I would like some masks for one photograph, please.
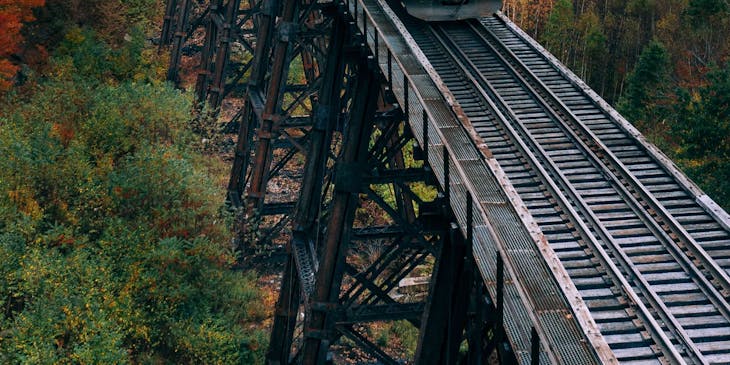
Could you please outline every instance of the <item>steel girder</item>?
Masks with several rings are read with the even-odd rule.
[[[375,322],[407,321],[420,333],[414,361],[420,364],[486,364],[494,350],[502,364],[515,361],[503,334],[501,300],[491,303],[470,256],[472,235],[462,236],[448,207],[449,191],[442,191],[428,199],[413,191],[415,181],[424,186],[436,181],[428,166],[412,162],[420,155],[410,130],[403,121],[403,114],[389,90],[389,80],[380,73],[351,18],[340,3],[329,40],[328,58],[321,81],[300,196],[293,217],[294,231],[287,247],[289,256],[276,309],[267,358],[268,364],[322,364],[331,360],[331,347],[346,342],[358,347],[383,364],[398,364],[407,359],[375,340],[369,332]],[[398,296],[397,288],[402,279],[419,275],[429,269],[427,295],[417,298]],[[386,217],[387,225],[373,228],[372,215]],[[469,343],[467,355],[459,353],[463,342]]]
[[[407,321],[420,331],[416,359],[417,363],[484,363],[496,347],[506,363],[511,357],[502,335],[499,303],[493,304],[483,292],[468,254],[470,240],[453,227],[453,216],[448,210],[448,190],[424,200],[422,188],[435,180],[428,167],[415,162],[420,152],[387,85],[392,81],[381,75],[344,4],[322,3],[305,0],[262,1],[242,4],[240,0],[214,0],[202,11],[190,0],[169,0],[160,45],[172,43],[170,77],[176,81],[182,51],[189,36],[205,25],[205,41],[201,48],[188,45],[189,50],[200,50],[201,70],[196,81],[196,96],[217,111],[223,99],[244,90],[243,104],[226,124],[239,129],[227,201],[245,212],[247,233],[257,230],[254,221],[265,215],[281,215],[266,232],[255,232],[258,242],[269,240],[290,223],[294,227],[287,244],[287,258],[266,360],[271,364],[324,364],[332,345],[346,339],[383,363],[395,364],[403,358],[378,344],[367,331],[373,322]],[[297,202],[266,200],[267,188],[273,177],[292,170],[283,168],[297,155],[306,155]],[[418,271],[432,272],[428,277],[428,295],[416,298],[398,295],[397,288],[402,279],[415,276]],[[231,64],[231,47],[234,42],[251,55],[236,67]],[[292,80],[289,70],[300,66],[304,75],[303,80]],[[468,341],[470,350],[466,358],[458,354],[463,340]],[[383,220],[373,227],[372,212]],[[421,193],[414,192],[414,182],[421,186]]]
[[[234,207],[240,207],[244,215],[241,231],[246,241],[267,241],[287,225],[291,219],[291,210],[279,216],[263,235],[258,228],[268,205],[281,203],[274,199],[267,200],[267,186],[274,177],[286,180],[288,185],[296,186],[292,192],[296,191],[300,185],[301,175],[290,176],[292,169],[284,166],[296,165],[295,156],[307,155],[314,118],[312,108],[317,105],[320,76],[319,68],[323,61],[324,30],[330,27],[329,19],[321,15],[327,6],[316,2],[287,0],[276,7],[265,1],[261,6],[263,10],[259,15],[260,22],[244,104],[233,120],[238,126],[238,138],[228,190],[228,199]],[[296,80],[289,71],[296,67],[302,71],[301,79]],[[294,201],[290,201],[289,207],[295,207]],[[294,194],[290,193],[287,198],[291,199]]]
[[[306,153],[312,121],[312,108],[316,103],[321,64],[324,58],[327,31],[330,27],[330,19],[321,14],[328,4],[314,1],[211,0],[207,2],[191,0],[168,0],[159,47],[170,46],[170,65],[167,78],[180,86],[179,70],[184,60],[199,62],[195,84],[197,117],[221,132],[235,133],[236,139],[227,199],[231,207],[243,212],[239,241],[254,241],[263,244],[271,241],[288,228],[295,201],[291,199],[300,184],[303,157]],[[273,179],[281,186],[286,186],[288,193],[267,199],[267,183]]]
[[[448,347],[454,360],[463,337],[472,281],[466,279],[461,286],[453,287],[450,279],[474,276],[471,266],[462,266],[467,251],[458,232],[450,228],[450,216],[439,199],[424,201],[423,195],[414,193],[412,183],[417,182],[425,186],[432,178],[428,169],[419,164],[414,165],[412,136],[402,120],[402,114],[362,42],[361,36],[344,13],[335,19],[329,46],[327,66],[324,70],[301,193],[294,216],[294,232],[288,246],[290,257],[283,277],[267,358],[270,364],[319,364],[327,362],[330,346],[345,338],[382,363],[396,364],[398,356],[391,349],[383,348],[367,333],[372,322],[407,321],[422,333],[450,320],[445,314],[458,302],[461,319],[447,329],[453,335]],[[426,298],[409,298],[398,295],[396,290],[401,280],[433,266],[437,267]],[[372,215],[384,216],[389,225],[377,228],[369,227],[364,208]],[[422,342],[440,349],[443,336],[423,336]],[[459,300],[434,301],[434,293]],[[338,155],[333,165],[331,157]],[[305,316],[299,321],[299,312]]]

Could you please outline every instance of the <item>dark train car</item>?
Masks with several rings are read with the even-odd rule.
[[[408,13],[417,18],[428,21],[448,21],[490,16],[501,8],[502,2],[499,0],[401,0]]]

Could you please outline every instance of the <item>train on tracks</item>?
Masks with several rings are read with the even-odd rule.
[[[402,4],[409,14],[417,18],[428,21],[450,21],[468,19],[489,16],[501,9],[502,2],[498,0],[403,0]]]

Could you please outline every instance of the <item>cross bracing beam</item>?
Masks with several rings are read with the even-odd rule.
[[[234,162],[229,185],[228,199],[230,206],[240,212],[245,201],[254,202],[257,209],[265,203],[277,206],[276,219],[261,220],[262,214],[251,209],[246,211],[248,217],[242,217],[241,238],[257,236],[257,240],[275,240],[278,232],[286,232],[291,210],[283,213],[284,203],[275,195],[267,202],[265,185],[271,180],[296,191],[302,175],[292,174],[306,149],[312,118],[312,106],[316,105],[320,63],[325,54],[324,49],[330,18],[322,15],[328,5],[321,2],[304,1],[296,6],[296,12],[290,22],[278,22],[284,11],[284,1],[232,0],[168,0],[159,47],[169,46],[171,55],[168,78],[182,88],[190,81],[179,79],[181,65],[196,64],[197,77],[194,81],[198,118],[219,132],[236,134],[236,146],[233,154]],[[290,38],[289,45],[277,65],[283,72],[271,72],[274,49],[283,36]],[[251,234],[252,226],[257,228],[266,225],[268,234]],[[263,159],[252,158],[253,152],[259,149],[267,151],[255,156],[270,156]],[[272,120],[271,129],[261,128],[266,118]],[[279,92],[268,93],[273,82],[277,84]],[[280,80],[270,80],[275,73]]]
[[[258,240],[269,240],[291,220],[295,229],[288,249],[290,253],[282,283],[268,358],[271,362],[308,359],[322,360],[330,344],[343,336],[352,339],[379,359],[394,361],[386,350],[380,350],[362,331],[369,322],[405,320],[419,328],[426,302],[403,302],[403,296],[394,292],[400,281],[424,265],[432,265],[446,236],[444,230],[431,228],[444,217],[443,205],[423,198],[413,191],[412,183],[428,184],[435,181],[428,166],[413,165],[411,130],[402,122],[404,114],[379,72],[368,59],[368,51],[352,21],[340,3],[337,12],[322,10],[322,3],[227,2],[215,0],[206,8],[197,3],[169,0],[168,7],[174,14],[166,19],[166,29],[178,29],[174,37],[164,33],[162,37],[174,38],[170,74],[174,81],[184,49],[200,52],[201,67],[196,90],[199,100],[208,102],[215,109],[230,90],[246,90],[243,105],[225,125],[238,127],[238,141],[230,187],[229,201],[235,206],[243,206],[242,196],[264,209],[254,209],[256,218],[269,214],[283,217],[271,227],[256,234]],[[294,154],[303,152],[307,156],[302,192],[293,215],[286,214],[292,203],[266,200],[265,184],[291,160]],[[345,262],[346,254],[331,256],[323,243],[341,241],[329,235],[338,230],[351,238],[356,251],[374,242],[394,246],[396,255],[381,255],[365,266]],[[338,205],[353,216],[353,209],[362,205],[379,207],[388,227],[374,230],[353,217],[350,225],[336,222]],[[313,280],[316,275],[327,276],[319,269],[329,254],[335,263],[330,294],[338,305],[313,300],[322,286]],[[348,137],[361,147],[361,164],[369,164],[368,173],[359,173],[355,166],[335,162],[342,158]],[[322,329],[307,327],[303,340],[294,338],[294,327],[302,328],[297,315],[302,309],[310,319],[314,312],[332,320],[322,321]],[[231,46],[235,42],[254,54],[240,68],[231,68]],[[302,65],[306,80],[291,80],[286,74],[299,61]],[[203,46],[186,43],[191,34],[206,28]],[[290,19],[300,21],[298,30],[275,18],[286,19],[287,5],[297,14]],[[282,62],[267,63],[269,56],[275,55],[278,44]],[[306,347],[306,342],[317,342],[315,354]],[[357,134],[352,128],[357,119],[363,129]],[[252,179],[260,181],[259,191],[251,188]],[[269,153],[251,153],[262,148],[262,141]],[[288,151],[273,156],[281,147]],[[338,194],[351,201],[334,199]],[[221,80],[234,80],[222,87]],[[281,91],[271,92],[276,84]],[[323,52],[327,47],[338,51]]]

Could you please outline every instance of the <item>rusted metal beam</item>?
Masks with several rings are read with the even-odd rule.
[[[279,110],[281,102],[281,91],[284,84],[287,81],[290,43],[296,40],[297,25],[294,21],[298,4],[298,0],[285,0],[282,14],[276,28],[277,41],[273,51],[273,57],[270,75],[263,108],[260,112],[260,123],[256,133],[258,140],[254,157],[254,164],[250,184],[247,195],[247,204],[246,211],[248,216],[253,215],[254,211],[262,206],[264,201],[269,174],[269,167],[271,163],[272,151],[272,141],[278,135]]]
[[[336,17],[332,29],[325,75],[322,80],[318,103],[315,110],[314,121],[310,135],[310,141],[299,200],[295,213],[295,230],[309,232],[318,215],[321,205],[322,190],[333,131],[341,109],[340,102],[340,94],[344,86],[343,82],[345,63],[344,55],[342,51],[346,35],[340,18]]]
[[[382,363],[388,365],[399,365],[399,363],[389,355],[383,351],[366,337],[356,330],[349,326],[338,326],[337,330],[346,337],[371,354],[375,357]]]
[[[269,347],[266,356],[267,364],[271,365],[282,364],[288,364],[300,301],[300,290],[298,276],[291,251],[283,274],[279,297],[274,314],[274,324],[272,328]]]
[[[394,184],[394,194],[401,197],[400,199],[396,199],[398,206],[398,211],[401,212],[403,218],[410,223],[414,222],[416,218],[415,207],[414,209],[413,201],[410,197],[398,184]],[[403,152],[402,148],[399,148],[399,140],[397,135],[394,135],[389,142],[389,147],[397,149],[390,161],[393,169],[397,169],[402,171],[406,169],[405,161],[403,156]]]
[[[337,179],[332,205],[331,215],[327,229],[327,236],[324,243],[323,256],[320,260],[315,291],[312,300],[313,304],[319,303],[325,306],[330,303],[337,303],[339,295],[348,243],[355,210],[359,204],[358,192],[348,185],[348,179],[340,174],[345,173],[357,173],[357,169],[351,168],[366,161],[370,133],[373,127],[370,120],[374,114],[379,87],[370,62],[360,62],[357,87],[346,135],[343,141],[343,150],[338,165]],[[304,330],[305,336],[302,355],[303,364],[316,365],[324,362],[325,352],[329,345],[327,338],[327,311],[313,307]]]
[[[166,4],[165,13],[163,20],[161,35],[159,43],[159,50],[161,51],[163,47],[169,45],[172,40],[172,35],[171,31],[177,7],[177,0],[167,0]]]
[[[469,263],[468,254],[468,246],[455,224],[452,224],[447,241],[442,246],[434,271],[428,301],[423,315],[416,355],[416,363],[421,365],[434,364],[455,364],[458,359],[459,345],[462,341],[466,320],[469,296],[474,278],[473,269]]]
[[[222,30],[223,22],[220,11],[223,6],[223,0],[212,0],[209,6],[206,18],[205,40],[201,52],[200,67],[197,78],[195,88],[196,100],[201,108],[207,94],[210,75],[212,71],[219,64],[226,61],[213,58],[219,46],[219,35]]]
[[[269,53],[276,15],[276,0],[264,0],[261,11],[258,15],[259,26],[257,32],[257,44],[252,61],[251,72],[248,81],[247,93],[244,99],[244,105],[234,119],[240,119],[234,159],[228,186],[228,193],[229,201],[235,202],[241,200],[245,187],[243,183],[244,175],[249,164],[251,141],[257,122],[251,98],[253,94],[259,94],[264,83],[267,70]]]
[[[330,55],[327,64],[337,66],[329,68],[322,85],[320,92],[322,103],[318,105],[319,114],[315,117],[316,121],[311,132],[308,156],[305,167],[305,173],[294,218],[295,233],[288,243],[290,269],[298,271],[289,275],[299,278],[303,278],[307,284],[303,291],[307,296],[311,290],[307,279],[314,273],[314,264],[310,258],[313,253],[307,253],[307,244],[310,233],[317,217],[315,212],[320,208],[323,178],[329,151],[334,119],[337,115],[338,107],[331,108],[332,104],[338,105],[340,91],[342,87],[342,76],[344,66],[341,49],[345,36],[342,32],[332,34],[330,41]],[[272,333],[277,333],[276,338],[272,334],[272,340],[269,350],[269,358],[271,362],[275,356],[281,361],[288,360],[290,349],[281,347],[278,343],[287,340],[281,337],[287,334],[291,326],[287,318],[275,318]],[[281,298],[277,304],[277,311],[283,310],[280,306],[287,304]],[[287,295],[282,284],[280,298]],[[334,26],[334,31],[340,30],[340,26]],[[303,290],[297,286],[296,291]]]
[[[207,54],[203,53],[203,57],[210,57],[215,53],[215,60],[209,74],[208,70],[200,74],[196,89],[199,101],[203,100],[207,97],[209,106],[215,110],[220,107],[225,89],[225,78],[229,62],[229,56],[231,43],[235,37],[236,20],[240,6],[241,0],[229,0],[225,7],[225,14],[221,19],[220,23],[211,21],[210,27],[215,27],[217,28],[208,35],[210,43],[215,45],[215,50],[211,49]],[[208,84],[210,78],[210,86]]]
[[[388,321],[401,320],[418,321],[422,315],[425,304],[424,302],[417,302],[413,303],[394,303],[379,305],[374,305],[351,308],[339,314],[337,324],[347,324],[364,323],[378,321]]]
[[[179,84],[179,73],[178,75],[180,61],[182,56],[182,48],[184,44],[190,8],[190,0],[179,0],[177,16],[175,24],[175,30],[172,36],[172,47],[167,76],[167,80],[171,81],[177,85]]]

